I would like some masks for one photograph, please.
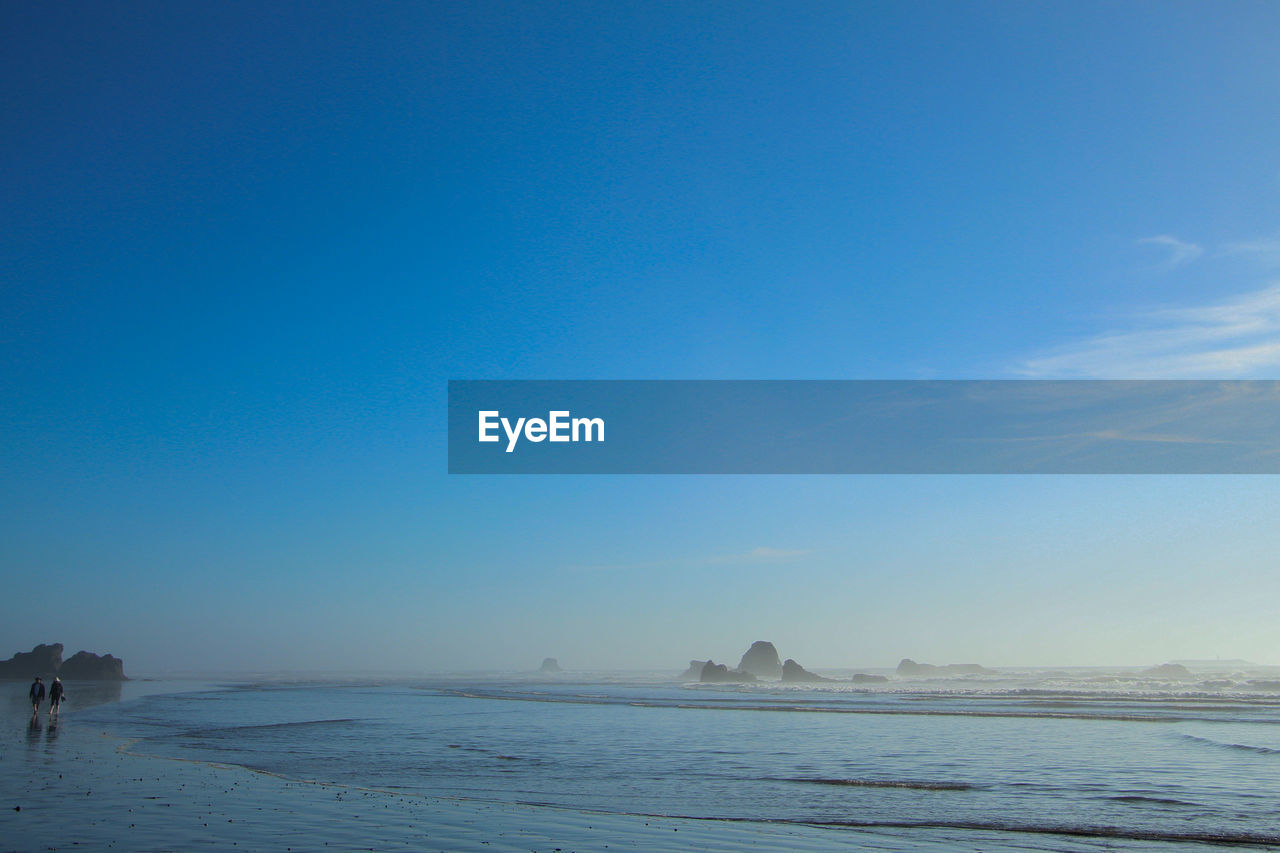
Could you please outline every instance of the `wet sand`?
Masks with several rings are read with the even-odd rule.
[[[538,853],[633,850],[663,853],[692,850],[725,853],[750,850],[833,851],[988,851],[1037,850],[1092,851],[1108,847],[1103,843],[1057,837],[1030,839],[996,833],[930,829],[845,829],[745,821],[729,821],[598,813],[562,808],[413,795],[287,779],[238,767],[152,757],[134,752],[134,744],[77,721],[75,712],[67,709],[56,727],[42,714],[37,728],[9,710],[0,744],[0,851],[86,850],[177,851],[206,848],[281,851],[343,850]]]
[[[285,779],[241,768],[150,757],[132,752],[133,744],[76,724],[76,714],[68,709],[54,727],[42,713],[39,728],[29,728],[26,717],[8,714],[0,755],[0,848],[7,850],[107,850],[155,851],[237,847],[258,850],[490,851],[517,853],[622,850],[667,851],[826,850],[957,850],[965,847],[917,837],[908,843],[901,834],[840,830],[801,826],[593,813],[559,808],[420,796]]]

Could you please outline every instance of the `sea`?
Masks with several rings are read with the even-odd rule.
[[[896,679],[877,684],[681,683],[669,673],[490,674],[334,680],[279,676],[203,684],[131,686],[120,698],[77,709],[77,725],[99,727],[143,755],[242,767],[282,777],[414,795],[547,806],[619,814],[817,825],[848,834],[878,826],[925,838],[934,830],[1006,840],[1011,850],[1056,850],[1067,839],[1097,839],[1107,847],[1182,850],[1199,844],[1280,849],[1280,671],[1243,666],[1199,669],[1180,679],[1135,670],[1077,669],[1021,670],[953,678]]]

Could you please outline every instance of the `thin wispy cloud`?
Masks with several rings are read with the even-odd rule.
[[[1175,269],[1195,260],[1204,254],[1204,249],[1197,244],[1180,240],[1174,236],[1165,234],[1141,239],[1138,243],[1163,247],[1168,253],[1164,265],[1166,269]]]
[[[1268,264],[1280,263],[1280,234],[1268,237],[1263,237],[1251,240],[1230,242],[1222,245],[1218,252],[1221,256],[1230,257],[1245,257]]]
[[[1024,361],[1014,372],[1034,378],[1114,378],[1118,379],[1195,378],[1270,378],[1280,376],[1280,282],[1260,290],[1201,305],[1168,308],[1133,317],[1128,326],[1055,348]]]

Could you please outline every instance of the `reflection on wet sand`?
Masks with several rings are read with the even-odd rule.
[[[124,682],[114,681],[72,681],[66,683],[62,711],[73,709],[83,709],[102,704],[120,701]],[[27,692],[30,685],[28,680],[0,680],[0,690],[4,695],[3,706],[7,714],[20,713],[29,716],[31,712],[31,702]],[[47,698],[41,707],[41,717],[48,713],[49,707]]]
[[[0,680],[0,690],[5,696],[0,702],[7,718],[16,721],[20,719],[26,720],[26,740],[29,748],[34,749],[43,741],[48,749],[52,749],[58,736],[60,717],[68,708],[83,709],[121,700],[122,683],[92,681],[70,682],[64,695],[64,707],[51,715],[47,700],[36,715],[31,713],[31,702],[28,695],[29,683],[25,681],[11,680]]]

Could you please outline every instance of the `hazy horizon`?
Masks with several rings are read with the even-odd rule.
[[[744,642],[740,651],[697,656],[682,661],[629,665],[578,665],[579,660],[591,661],[592,657],[549,653],[538,658],[479,667],[453,666],[430,667],[392,664],[384,666],[257,666],[253,665],[192,667],[176,665],[138,669],[125,660],[126,675],[131,678],[200,677],[218,677],[291,674],[301,678],[316,676],[358,678],[362,676],[408,678],[438,675],[499,674],[539,674],[539,668],[546,658],[555,658],[563,673],[541,673],[552,678],[580,673],[651,674],[682,672],[692,660],[711,660],[734,668],[753,641]],[[1240,668],[1267,669],[1280,667],[1280,663],[1223,657],[1213,658],[1168,657],[1146,661],[1038,662],[1013,663],[989,660],[953,659],[937,655],[904,655],[891,661],[869,662],[851,658],[842,662],[816,662],[797,658],[775,642],[780,660],[795,659],[808,670],[835,673],[894,671],[901,661],[909,659],[922,664],[978,664],[989,669],[1004,671],[1049,670],[1087,670],[1140,671],[1171,662],[1205,670]],[[64,659],[80,649],[64,643]],[[113,654],[108,651],[83,648],[97,654]],[[59,640],[45,640],[50,646]],[[31,647],[15,651],[30,652]]]

